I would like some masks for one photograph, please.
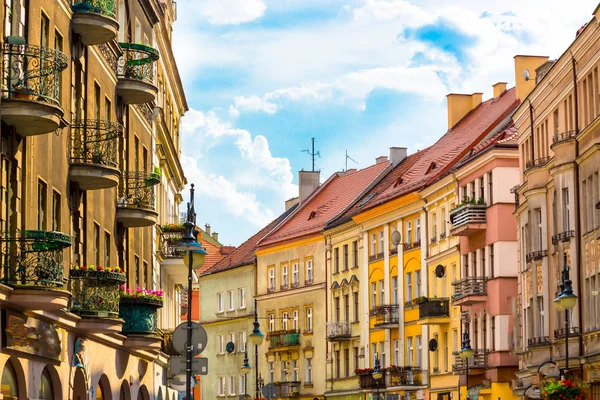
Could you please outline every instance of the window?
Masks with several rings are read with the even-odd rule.
[[[379,233],[379,241],[378,254],[382,254],[384,250],[384,232],[382,229]]]
[[[376,249],[377,243],[377,238],[375,233],[371,234],[371,250],[370,254],[371,256],[375,256],[377,252],[377,247]]]
[[[338,273],[339,271],[339,247],[336,247],[334,250],[334,273]]]
[[[110,265],[111,245],[111,234],[107,232],[105,232],[104,239],[104,266],[108,268],[111,264]]]
[[[375,308],[375,307],[377,303],[377,283],[372,281],[371,286],[372,297],[371,302],[371,309]]]
[[[406,236],[405,241],[406,239],[406,243],[410,243],[409,244],[413,242],[412,231],[412,222],[408,221],[407,223]]]
[[[238,389],[240,394],[244,394],[245,392],[245,384],[246,380],[245,379],[245,375],[241,374],[238,377]]]
[[[246,288],[240,288],[238,289],[239,303],[239,308],[241,309],[245,309],[246,307]]]
[[[539,296],[537,299],[539,310],[540,315],[539,326],[539,336],[545,336],[546,329],[545,328],[545,319],[544,306],[543,297]]]
[[[412,300],[412,275],[409,271],[407,274],[406,272],[406,297],[405,299],[407,302]]]
[[[446,209],[443,207],[442,207],[440,212],[441,222],[441,236],[446,236]]]
[[[380,280],[379,283],[379,288],[380,294],[379,305],[383,305],[384,304],[385,294],[385,284],[384,280]]]
[[[398,278],[399,277],[396,276],[392,277],[392,303],[393,305],[397,305],[398,303]]]
[[[149,265],[145,260],[143,263],[143,285],[144,287],[148,287]]]
[[[134,43],[138,44],[142,44],[141,30],[141,26],[138,20],[136,18],[135,22],[134,41]]]
[[[292,287],[298,287],[299,285],[299,266],[298,262],[294,262],[292,265]]]
[[[40,180],[38,182],[38,230],[46,230],[46,221],[47,199],[47,184]]]
[[[305,330],[309,332],[311,332],[313,329],[312,310],[312,307],[307,307],[305,313]]]
[[[416,336],[416,361],[415,366],[418,370],[421,367],[422,363],[422,337],[423,336],[420,335]]]
[[[61,197],[59,193],[53,190],[53,198],[52,209],[53,213],[52,218],[52,231],[61,231]]]
[[[238,334],[238,339],[239,347],[238,345],[239,352],[243,352],[246,351],[247,333],[246,331],[239,331]]]
[[[433,353],[433,368],[434,372],[439,372],[439,345]],[[439,344],[439,338],[437,333],[435,335],[434,333],[434,338]]]
[[[293,330],[297,330],[299,329],[298,320],[298,310],[293,310],[292,313],[292,328]]]
[[[415,236],[414,241],[416,242],[420,241],[421,232],[420,219],[421,218],[416,218],[415,221]]]
[[[538,246],[538,250],[543,250],[543,244],[542,223],[542,213],[540,208],[536,208],[538,209],[535,209],[537,224]]]
[[[47,366],[43,371],[41,377],[40,383],[39,400],[54,400],[54,392],[52,384],[52,379],[49,372]],[[11,397],[10,389],[7,391],[2,391],[2,394],[4,394],[4,399],[11,399],[17,397]],[[9,389],[15,381],[13,377],[9,378],[10,382],[8,385]],[[4,381],[2,385],[4,387]]]
[[[269,275],[268,281],[269,285],[268,287],[268,291],[274,291],[275,285],[275,271],[274,267],[270,267],[268,270],[268,277]]]
[[[413,337],[408,336],[406,341],[407,351],[407,364],[405,365],[412,366],[413,364],[413,351],[414,353],[413,344]]]
[[[281,328],[283,330],[288,330],[289,315],[288,312],[284,312],[282,313]]]
[[[349,257],[348,250],[349,252],[348,246],[346,243],[343,247],[343,267],[344,271],[348,270],[349,268]]]
[[[298,373],[298,360],[294,359],[293,359],[291,363],[292,373],[292,381],[297,381],[299,380]]]
[[[344,375],[345,377],[349,377],[350,375],[350,350],[348,349],[344,349]]]
[[[359,242],[355,241],[352,243],[353,251],[353,267],[358,267],[358,243]]]
[[[100,116],[101,108],[101,89],[98,83],[94,83],[94,95],[93,112],[94,118],[97,122],[101,120],[101,114]]]
[[[49,47],[49,26],[50,24],[49,19],[43,12],[41,16],[40,39],[40,45],[43,47]]]
[[[100,260],[100,226],[96,223],[94,223],[93,240],[94,240],[93,253],[93,258],[95,266],[99,266],[101,265]],[[138,286],[139,288],[139,285],[135,285]]]
[[[375,362],[378,357],[377,354],[377,343],[372,343],[371,346],[372,350],[371,354],[372,358],[372,364],[370,365],[374,366]]]
[[[312,284],[313,280],[313,260],[311,259],[307,260],[306,261],[306,284]]]
[[[133,159],[134,167],[135,171],[139,171],[139,145],[140,147],[139,138],[136,136],[134,136],[134,150]]]
[[[449,367],[449,359],[448,332],[443,332],[444,352],[444,371],[448,373]]]
[[[229,290],[227,293],[228,303],[228,311],[232,311],[235,310],[235,293],[233,290]]]
[[[486,267],[486,249],[485,247],[481,249],[480,250],[481,261],[480,266],[480,277],[485,277],[486,275],[485,271]]]
[[[421,272],[420,270],[416,270],[415,272],[414,270],[415,286],[415,298],[421,297]]]
[[[220,396],[225,396],[225,377],[220,376],[219,378],[218,376],[218,386],[217,395]]]
[[[488,200],[487,204],[492,205],[493,205],[493,176],[491,170],[488,174]]]
[[[569,207],[569,197],[568,188],[566,188],[562,190],[562,198],[563,208],[562,212],[563,222],[563,231],[569,231],[570,229]]]
[[[357,292],[354,292],[353,295],[354,308],[353,309],[354,318],[353,319],[354,322],[358,322],[359,320],[359,297]]]
[[[393,342],[394,347],[393,354],[393,359],[392,364],[397,366],[401,365],[399,358],[399,345],[400,341],[397,339],[396,338]]]
[[[225,336],[223,335],[218,335],[218,354],[224,354],[225,352]]]
[[[119,28],[119,42],[124,42],[126,41],[125,34],[127,28],[126,19],[126,13],[125,0],[119,0],[118,16]]]
[[[489,255],[490,273],[490,277],[493,278],[495,277],[494,264],[494,245],[492,244],[488,246]]]
[[[341,371],[341,367],[340,352],[341,351],[337,350],[334,352],[335,356],[335,376],[336,378],[340,378]]]
[[[274,362],[268,362],[269,378],[269,383],[273,383],[274,381],[275,371],[275,367]]]
[[[229,395],[231,396],[235,396],[235,386],[236,388],[235,381],[235,376],[230,376],[229,379]]]
[[[140,260],[138,256],[136,256],[138,255],[134,256],[134,260],[135,278],[135,283],[136,287],[139,287],[140,285],[140,273],[141,275],[140,266]],[[190,299],[189,299],[190,301],[192,300]]]
[[[385,366],[387,365],[386,361],[385,346],[385,342],[381,342],[379,343],[380,353],[380,360],[381,366]]]
[[[344,296],[344,320],[345,322],[349,322],[350,320],[350,302],[349,295],[347,294],[345,295]]]
[[[434,211],[431,215],[432,223],[432,231],[431,233],[432,237],[432,241],[435,241],[437,236],[437,217],[435,212]]]
[[[313,382],[312,377],[312,359],[310,358],[306,358],[305,361],[306,370],[305,377],[305,384],[310,384]]]
[[[105,102],[104,100],[105,108],[105,120],[111,122],[112,120],[112,107],[110,99],[107,97],[105,97]]]
[[[217,312],[220,313],[224,312],[225,308],[225,302],[224,293],[222,292],[218,293],[217,294]]]
[[[234,349],[235,347],[235,334],[233,333],[228,333],[227,338],[227,343],[229,343],[230,342],[234,344]]]
[[[275,320],[274,313],[273,315],[272,313],[268,315],[268,324],[269,332],[274,332],[275,330]]]
[[[282,288],[287,288],[288,286],[288,265],[287,263],[282,265],[282,285],[281,283]]]

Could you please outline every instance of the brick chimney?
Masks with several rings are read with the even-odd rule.
[[[319,187],[320,183],[320,171],[299,171],[299,202],[302,203]]]
[[[450,129],[456,125],[459,121],[482,102],[482,93],[477,92],[470,95],[466,94],[458,94],[452,93],[447,95],[448,121],[448,129]]]

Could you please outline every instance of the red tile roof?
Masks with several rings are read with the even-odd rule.
[[[499,147],[517,147],[517,141],[519,134],[514,125],[512,119],[504,128],[484,141],[473,147],[466,157],[458,163],[453,169],[453,170],[457,169],[492,148]]]
[[[259,242],[259,248],[300,238],[320,232],[331,219],[335,217],[360,196],[363,192],[390,164],[385,161],[360,170],[343,173],[335,173],[301,205],[295,213],[285,222]]]
[[[239,246],[232,251],[225,257],[210,268],[204,271],[203,275],[208,275],[240,267],[246,265],[253,264],[256,257],[255,253],[258,241],[275,228],[296,209],[297,205],[295,205],[281,215]]]
[[[223,254],[221,252],[221,246],[217,246],[210,241],[209,241],[204,238],[201,238],[200,242],[202,246],[208,253],[205,257],[205,261],[201,268],[195,271],[199,275],[203,273],[212,267],[218,262],[224,258]]]

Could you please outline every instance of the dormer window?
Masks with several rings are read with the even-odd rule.
[[[433,170],[436,168],[437,168],[437,164],[434,162],[432,162],[429,167],[426,173],[427,174],[428,174]]]
[[[316,211],[312,211],[309,216],[308,219],[309,220],[313,219],[313,218],[317,217],[318,213]]]

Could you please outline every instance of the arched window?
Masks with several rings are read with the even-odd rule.
[[[50,376],[49,371],[45,368],[42,373],[40,385],[40,397],[39,395],[40,400],[54,400],[54,392],[52,384],[52,380]]]
[[[6,362],[2,375],[1,384],[1,388],[0,392],[3,396],[3,399],[14,400],[18,400],[18,388],[16,376],[14,369],[10,362]]]

